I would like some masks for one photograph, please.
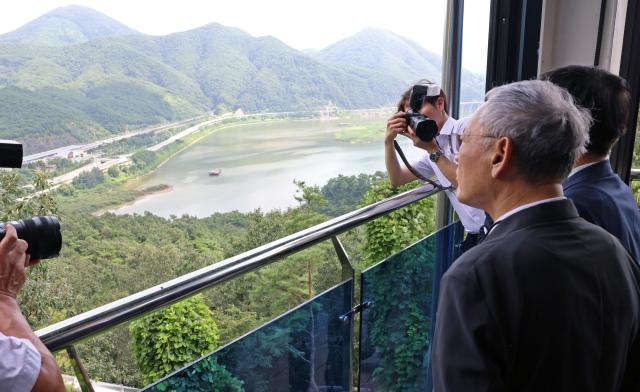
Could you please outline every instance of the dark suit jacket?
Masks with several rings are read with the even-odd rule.
[[[496,224],[484,241],[461,256],[446,273],[442,279],[432,358],[434,391],[469,391],[640,391],[640,268],[617,240],[603,229],[581,219],[569,199],[546,203],[523,210]]]
[[[572,199],[581,217],[603,228],[618,238],[625,247],[629,250],[636,260],[640,262],[640,211],[629,188],[613,171],[608,160],[606,160],[592,165],[580,171],[566,180],[563,184],[565,196]]]

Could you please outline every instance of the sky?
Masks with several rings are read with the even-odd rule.
[[[320,49],[349,36],[369,26],[380,27],[413,40],[429,50],[438,53],[442,52],[446,5],[446,0],[405,0],[397,3],[366,0],[325,0],[312,2],[303,0],[235,0],[231,1],[209,0],[37,0],[3,0],[0,4],[0,34],[11,31],[55,8],[73,4],[85,6],[99,11],[140,32],[152,35],[163,35],[193,29],[212,22],[239,28],[254,36],[270,35],[297,49]],[[466,0],[465,5],[465,18],[463,38],[463,67],[483,75],[486,65],[486,52],[489,16],[489,0]],[[417,10],[424,11],[419,16]]]

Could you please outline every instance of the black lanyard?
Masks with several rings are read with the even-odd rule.
[[[438,183],[432,180],[427,178],[421,174],[410,165],[399,145],[395,139],[394,141],[394,147],[400,156],[403,162],[412,174],[414,174],[417,178],[430,184],[438,189],[445,190],[451,190],[453,186],[445,187]]]

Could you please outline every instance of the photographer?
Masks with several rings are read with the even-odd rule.
[[[33,332],[22,313],[16,300],[18,294],[22,288],[25,281],[25,269],[32,265],[37,264],[40,260],[32,259],[26,252],[28,245],[24,240],[19,239],[13,226],[6,224],[6,233],[0,244],[0,390],[13,392],[34,391],[65,391],[64,383],[53,356],[46,347]]]
[[[426,178],[436,177],[439,183],[444,187],[457,188],[456,170],[457,166],[455,156],[460,145],[460,136],[464,130],[465,124],[464,120],[458,121],[447,115],[447,105],[445,93],[438,87],[426,80],[421,80],[415,86],[429,86],[435,89],[436,93],[424,97],[419,113],[436,122],[438,130],[437,136],[430,141],[422,141],[407,124],[406,113],[410,109],[409,104],[412,88],[404,93],[398,105],[398,112],[388,120],[384,139],[385,151],[385,162],[391,185],[398,186],[419,179],[409,168],[399,163],[394,146],[394,141],[398,134],[410,138],[415,146],[427,152],[422,159],[411,164],[414,170]],[[460,203],[455,194],[455,189],[450,189],[445,191],[468,234],[461,246],[461,251],[466,251],[475,245],[478,240],[478,234],[485,220],[485,215],[483,211]]]

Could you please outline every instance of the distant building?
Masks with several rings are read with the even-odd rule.
[[[329,101],[321,111],[320,109],[320,119],[323,120],[329,120],[337,118],[337,114],[338,108],[336,104],[335,104],[331,101]]]

